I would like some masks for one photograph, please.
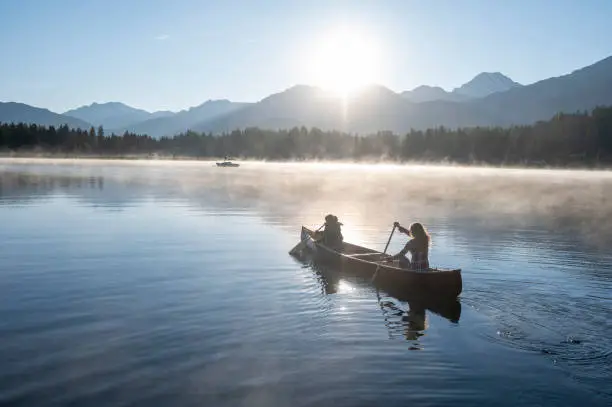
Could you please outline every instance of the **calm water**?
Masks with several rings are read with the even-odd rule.
[[[612,404],[612,177],[608,173],[345,165],[244,163],[240,168],[217,168],[208,163],[60,161],[3,161],[0,169],[0,404],[15,406],[203,406],[364,406],[481,405],[608,406]],[[343,276],[322,275],[286,254],[298,241],[300,224],[317,227],[329,211],[341,217],[346,240],[383,250],[392,222],[424,221],[434,237],[430,260],[436,265],[462,267],[464,284],[459,321],[426,310],[424,317],[410,313],[410,305]],[[395,235],[390,250],[398,251],[404,239]]]

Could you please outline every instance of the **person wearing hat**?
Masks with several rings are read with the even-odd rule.
[[[342,223],[339,222],[337,216],[329,214],[325,218],[325,228],[323,232],[323,238],[319,241],[328,247],[333,248],[342,248],[343,242],[343,236],[341,230]]]

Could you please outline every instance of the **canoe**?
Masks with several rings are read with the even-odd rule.
[[[394,290],[392,286],[391,289],[381,289],[381,291],[400,301],[408,303],[410,311],[423,313],[428,310],[454,323],[459,322],[461,314],[461,304],[458,297],[444,297],[415,295],[409,291],[405,292]],[[323,294],[328,295],[336,294],[342,280],[346,278],[348,273],[342,271],[330,265],[318,262],[307,262],[306,256],[299,259],[302,263],[309,265],[314,273],[321,288]],[[362,277],[356,276],[350,279],[350,284],[361,286],[370,285],[371,277]],[[388,304],[390,301],[384,301],[378,296],[379,305]]]
[[[227,161],[223,161],[225,162],[217,162],[216,165],[220,167],[239,167],[239,165],[240,164]]]
[[[389,263],[384,261],[389,256],[380,252],[350,243],[344,242],[341,247],[337,249],[328,247],[321,243],[316,241],[317,233],[302,225],[301,239],[305,244],[305,249],[314,255],[316,261],[331,263],[345,272],[365,277],[377,276],[373,282],[392,295],[405,295],[441,298],[457,298],[462,290],[462,284],[461,269],[454,269],[432,268],[417,271],[399,267],[398,262]]]

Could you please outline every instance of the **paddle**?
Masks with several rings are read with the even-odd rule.
[[[394,223],[392,230],[384,250],[383,254],[387,255],[386,254],[386,252],[395,230],[397,226],[397,223]],[[379,262],[376,270],[370,282],[371,283],[373,283],[377,276],[382,260]]]
[[[291,255],[294,255],[304,249],[306,242],[307,239],[302,239],[294,248],[289,251],[290,256]],[[315,232],[315,233],[322,229],[325,225],[326,224],[322,224]]]

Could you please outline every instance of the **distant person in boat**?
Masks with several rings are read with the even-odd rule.
[[[325,227],[322,238],[321,237],[320,242],[331,248],[341,248],[343,243],[343,236],[341,230],[342,223],[339,222],[337,216],[330,214],[325,217]]]
[[[400,232],[406,234],[411,238],[400,252],[390,258],[389,261],[399,260],[401,268],[409,268],[415,270],[427,270],[429,267],[428,252],[431,239],[424,226],[420,223],[412,223],[408,229],[402,227],[397,221],[393,224]],[[411,258],[410,260],[405,256],[410,251]]]

